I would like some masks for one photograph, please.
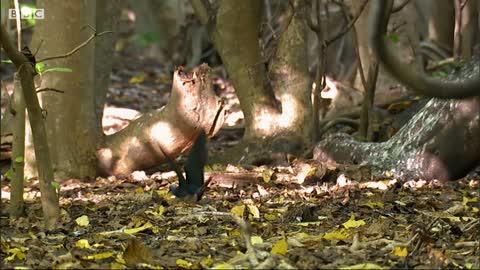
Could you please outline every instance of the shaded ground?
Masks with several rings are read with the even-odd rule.
[[[173,172],[159,173],[149,176],[140,172],[134,173],[127,179],[97,179],[88,183],[71,180],[61,183],[62,225],[58,231],[46,234],[41,231],[41,214],[38,183],[29,184],[28,192],[27,217],[11,222],[6,218],[0,219],[2,230],[0,259],[4,267],[26,266],[33,268],[121,268],[130,267],[153,268],[224,268],[264,266],[268,268],[333,268],[368,263],[374,267],[439,268],[478,268],[480,252],[478,238],[480,234],[478,190],[479,181],[452,182],[443,186],[425,185],[421,187],[402,187],[389,181],[365,183],[351,182],[340,176],[336,183],[298,183],[299,175],[295,168],[279,168],[273,173],[266,168],[257,168],[248,172],[232,167],[226,170],[248,176],[250,181],[236,187],[213,185],[198,204],[188,204],[176,201],[168,192],[168,184],[177,180]],[[246,226],[232,215],[243,216],[251,225]],[[251,239],[253,245],[248,250],[245,238]],[[207,172],[207,178],[216,174]],[[283,171],[283,177],[277,177]]]

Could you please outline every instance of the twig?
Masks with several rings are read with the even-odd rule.
[[[405,0],[405,1],[396,7],[392,7],[391,11],[390,12],[391,14],[396,13],[402,10],[410,1],[411,0]]]
[[[360,8],[359,12],[356,15],[343,30],[333,37],[325,42],[326,46],[328,46],[344,35],[353,27],[355,23],[358,19],[362,13],[366,6],[369,0],[365,0],[365,1]]]
[[[21,51],[21,19],[20,21],[21,16],[20,11],[21,13],[19,2],[18,0],[14,0],[14,4],[16,15],[16,21],[17,39],[17,50]]]
[[[463,10],[463,9],[469,1],[470,0],[465,0],[462,4],[461,2],[460,8],[462,12]]]
[[[51,88],[44,88],[36,90],[36,92],[37,94],[43,92],[51,91],[60,93],[64,93],[64,91],[62,90]]]
[[[63,55],[54,56],[45,58],[40,60],[37,60],[37,63],[48,61],[56,59],[59,59],[68,57],[72,55],[85,46],[89,44],[88,43],[96,37],[99,36],[109,33],[113,33],[113,31],[103,31],[105,32],[98,33],[94,32],[88,39],[79,45],[71,51]]]
[[[32,55],[35,56],[36,56],[38,52],[43,44],[44,40],[42,39],[39,44],[34,54]]]
[[[222,212],[203,212],[203,213],[212,215],[217,216],[228,217],[232,219],[239,226],[240,230],[241,233],[245,241],[246,249],[247,247],[247,257],[250,263],[250,264],[255,266],[259,264],[258,259],[255,252],[255,249],[251,241],[251,231],[249,223],[235,214]]]
[[[458,62],[452,57],[450,57],[445,59],[444,59],[434,63],[429,67],[426,69],[429,71],[435,70],[443,67],[444,66],[454,64]]]
[[[454,34],[454,38],[453,55],[456,60],[459,60],[462,55],[462,9],[461,4],[462,4],[461,0],[454,0],[455,12],[455,17]]]

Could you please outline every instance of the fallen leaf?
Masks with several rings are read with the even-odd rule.
[[[253,245],[257,244],[261,244],[263,243],[263,239],[259,236],[251,236],[251,241]]]
[[[361,220],[355,220],[355,215],[352,214],[349,220],[346,222],[342,224],[345,228],[356,228],[362,226],[366,224],[365,221]]]
[[[268,221],[274,221],[278,219],[278,217],[276,215],[272,214],[270,214],[266,213],[265,215],[264,213],[264,218]]]
[[[342,228],[340,230],[336,230],[326,234],[322,237],[326,240],[343,240],[349,237],[350,235],[350,234],[346,229]]]
[[[146,223],[142,226],[135,228],[129,229],[125,229],[124,232],[128,234],[134,234],[139,232],[153,227],[153,225],[149,222]]]
[[[177,259],[176,261],[176,265],[180,267],[188,269],[193,264],[183,259]]]
[[[249,211],[255,219],[256,218],[260,218],[260,212],[258,208],[254,205],[247,205],[249,209]]]
[[[407,247],[403,247],[395,246],[392,252],[395,256],[402,257],[406,257],[408,254]]]
[[[99,260],[109,258],[113,256],[115,254],[112,252],[102,252],[104,253],[99,253],[92,255],[82,256],[82,259],[87,260]]]
[[[245,205],[239,205],[241,206],[236,206],[232,207],[231,211],[230,212],[240,217],[243,217],[245,209]]]
[[[282,255],[286,254],[286,253],[288,249],[288,243],[285,238],[284,236],[283,238],[275,243],[271,250],[271,254],[278,254]]]
[[[366,206],[372,209],[375,208],[384,208],[384,206],[383,202],[379,201],[372,201],[374,202],[370,202],[360,205],[362,206]]]
[[[129,81],[130,84],[134,84],[141,83],[145,80],[146,76],[146,74],[144,73],[142,73],[137,76],[131,77]]]
[[[91,247],[88,240],[86,239],[82,239],[78,240],[75,244],[76,247],[80,248],[84,248],[91,249]]]
[[[78,225],[82,227],[85,227],[89,225],[89,220],[88,216],[84,215],[83,215],[79,217],[75,220]]]

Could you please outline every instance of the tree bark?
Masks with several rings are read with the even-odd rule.
[[[22,90],[31,126],[35,154],[38,158],[38,173],[40,185],[42,208],[44,216],[44,223],[45,229],[50,230],[55,229],[60,214],[58,198],[55,190],[52,185],[54,178],[47,138],[45,124],[43,115],[36,92],[33,78],[36,74],[33,64],[27,58],[27,57],[14,48],[11,44],[4,26],[2,24],[0,28],[1,32],[0,37],[1,44],[5,52],[15,65],[20,78]]]
[[[269,135],[271,125],[265,126],[261,125],[272,115],[278,114],[278,110],[273,93],[266,80],[266,73],[264,60],[262,58],[258,40],[262,3],[261,1],[253,0],[220,0],[218,6],[218,10],[216,13],[215,20],[210,19],[208,27],[211,29],[211,36],[218,52],[226,68],[236,90],[245,119],[245,132],[244,136],[247,138],[259,137]]]
[[[97,166],[96,153],[98,146],[102,144],[103,134],[101,127],[101,112],[103,108],[104,97],[108,83],[112,56],[111,43],[113,38],[105,35],[96,39],[108,38],[104,40],[97,40],[85,46],[69,57],[46,61],[47,68],[56,67],[64,67],[71,68],[74,72],[53,72],[45,73],[42,77],[41,88],[63,89],[64,93],[59,93],[47,91],[40,94],[43,109],[47,112],[47,135],[55,172],[56,178],[78,178],[93,177],[97,175]],[[37,23],[31,46],[36,48],[43,39],[43,43],[37,55],[37,59],[65,54],[86,40],[91,36],[92,30],[87,25],[95,26],[97,31],[113,29],[111,23],[104,23],[101,19],[110,18],[114,15],[106,16],[109,11],[103,10],[98,10],[105,18],[97,18],[96,5],[104,5],[90,1],[60,2],[48,0],[40,0],[37,4],[49,12],[48,20],[41,20]],[[27,166],[34,164],[27,158]],[[104,3],[106,9],[108,5]]]
[[[26,112],[25,104],[19,76],[16,72],[14,75],[14,88],[12,108],[15,112],[9,112],[13,114],[14,131],[13,132],[14,136],[12,144],[12,166],[13,178],[11,182],[11,191],[10,214],[11,217],[18,217],[22,215],[24,210],[24,201],[23,197],[24,187],[24,164],[25,142],[25,124]]]
[[[390,139],[386,142],[380,143],[371,143],[359,142],[347,135],[341,134],[329,137],[317,145],[314,151],[314,159],[325,162],[335,162],[345,164],[366,164],[372,166],[375,178],[379,179],[389,176],[402,180],[420,179],[429,180],[435,179],[442,180],[454,180],[464,176],[480,163],[480,153],[475,149],[480,149],[480,123],[479,119],[480,111],[480,98],[471,98],[464,100],[449,100],[433,99]]]
[[[242,142],[226,152],[220,159],[224,161],[249,163],[248,158],[244,159],[246,153],[250,156],[254,156],[256,151],[271,147],[276,147],[271,138],[281,136],[278,147],[301,152],[304,145],[311,143],[313,132],[311,123],[313,119],[308,72],[306,39],[308,30],[305,21],[305,1],[294,1],[289,12],[288,24],[279,42],[275,58],[272,62],[271,69],[271,76],[267,76],[266,67],[267,59],[262,59],[258,38],[262,2],[253,0],[243,1],[229,1],[223,0],[218,2],[218,8],[212,5],[204,6],[202,1],[192,1],[196,12],[202,22],[206,22],[214,44],[224,64],[236,90],[245,119],[245,132]],[[280,106],[276,103],[275,93],[281,101]],[[284,145],[288,141],[293,141],[292,145]]]
[[[480,86],[480,56],[476,55],[466,64],[460,67],[455,73],[444,79],[432,78],[428,77],[423,73],[412,72],[411,67],[401,61],[385,39],[384,35],[386,24],[382,17],[383,12],[390,9],[391,2],[386,3],[381,0],[373,1],[373,19],[370,28],[372,32],[372,46],[380,62],[401,82],[408,85],[415,91],[428,95],[439,97],[444,99],[433,99],[390,139],[383,143],[361,143],[346,135],[338,135],[330,137],[316,146],[313,157],[321,161],[335,161],[340,163],[361,164],[367,164],[373,167],[375,177],[385,177],[384,172],[388,171],[391,176],[404,180],[415,179],[426,179],[453,180],[464,176],[480,162],[480,132],[480,97],[478,97]],[[446,100],[450,97],[458,100]]]

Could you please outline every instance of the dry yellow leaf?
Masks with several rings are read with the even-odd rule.
[[[117,269],[127,269],[127,267],[125,265],[114,262],[113,262],[111,263],[110,264],[110,269],[116,270]]]
[[[84,215],[83,215],[79,217],[75,220],[78,225],[82,227],[85,227],[89,225],[89,220],[88,216]]]
[[[209,256],[202,259],[201,258],[200,264],[204,269],[209,268],[213,265],[214,261],[210,254]]]
[[[193,264],[183,259],[177,259],[176,261],[176,265],[180,267],[188,269]]]
[[[232,207],[231,211],[230,212],[240,217],[243,217],[245,209],[245,205],[239,205],[241,206],[236,206]]]
[[[346,228],[356,228],[362,226],[366,224],[365,221],[361,220],[355,220],[355,215],[352,214],[350,218],[347,222],[343,223],[343,226]]]
[[[259,236],[251,236],[251,242],[253,245],[257,244],[261,244],[263,243],[263,239]]]
[[[366,206],[373,209],[374,208],[384,208],[384,206],[383,202],[379,201],[372,201],[374,202],[370,202],[363,204],[362,205],[362,206]]]
[[[91,249],[91,247],[88,240],[86,239],[82,239],[78,240],[75,244],[76,247],[80,248],[84,248]]]
[[[142,83],[145,79],[146,78],[146,74],[145,73],[141,73],[140,75],[132,77],[131,78],[129,81],[130,84]]]
[[[463,199],[463,205],[467,205],[467,203],[476,202],[478,201],[478,198],[477,197],[469,198],[468,198],[464,196]]]
[[[4,259],[6,261],[12,261],[16,258],[15,257],[19,259],[20,260],[24,260],[26,256],[24,252],[25,250],[26,252],[27,248],[9,248],[11,249],[7,249],[7,254],[12,254]]]
[[[139,232],[150,228],[154,226],[149,222],[146,223],[142,226],[135,228],[129,229],[125,229],[124,232],[130,234],[134,234]]]
[[[272,169],[268,168],[262,171],[262,176],[263,180],[265,183],[269,183],[274,172]]]
[[[295,237],[299,239],[307,239],[312,237],[308,234],[303,232],[298,232],[300,233],[295,234]]]
[[[146,214],[150,214],[154,216],[161,216],[163,215],[165,211],[165,207],[162,205],[160,205],[157,210],[158,211],[153,211],[149,210],[145,211]]]
[[[265,215],[264,213],[264,218],[268,221],[274,221],[278,219],[278,217],[276,215],[267,213]]]
[[[236,229],[229,231],[228,234],[230,237],[234,237],[241,236],[241,234],[240,230]]]
[[[349,237],[350,235],[350,234],[346,229],[342,228],[340,230],[336,230],[328,233],[323,236],[324,239],[327,240],[343,240]]]
[[[407,247],[401,247],[398,246],[394,247],[394,248],[392,252],[395,256],[402,257],[406,257],[408,254]]]
[[[275,243],[271,250],[271,254],[278,254],[282,255],[286,254],[286,253],[288,249],[288,244],[284,236],[283,238]]]
[[[104,253],[99,253],[92,255],[82,256],[82,259],[87,260],[99,260],[109,258],[113,256],[114,255],[113,252],[102,252]]]
[[[255,219],[256,218],[260,218],[260,212],[258,208],[254,205],[248,205],[249,211]]]

